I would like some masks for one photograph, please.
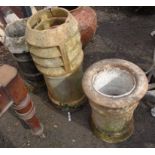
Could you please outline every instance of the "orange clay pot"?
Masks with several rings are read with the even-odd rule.
[[[64,8],[68,9],[76,19],[78,22],[81,35],[81,41],[84,48],[90,40],[91,42],[91,40],[93,37],[96,31],[97,23],[97,18],[96,13],[92,7],[86,6],[75,7],[73,6],[64,6]]]

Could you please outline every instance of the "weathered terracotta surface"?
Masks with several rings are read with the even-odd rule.
[[[0,108],[2,104],[3,108],[5,108],[10,101],[12,101],[14,105],[16,112],[20,119],[22,119],[30,126],[32,130],[35,135],[39,135],[42,134],[43,130],[43,128],[39,120],[35,115],[35,108],[30,98],[26,86],[25,88],[24,82],[21,78],[17,71],[14,67],[7,65],[3,65],[1,66],[0,67],[0,86],[1,84],[0,91],[1,92],[0,103]],[[3,91],[1,91],[1,90],[5,90]],[[5,104],[5,107],[4,106]]]
[[[82,78],[83,74],[82,67],[80,67],[74,72],[70,74],[64,75],[66,76],[56,77],[49,77],[45,76],[45,79],[48,89],[49,94],[48,92],[49,97],[52,101],[54,103],[59,107],[66,108],[67,111],[67,108],[76,108],[80,106],[85,100],[85,96],[83,92],[82,85]]]
[[[94,12],[93,8],[86,6],[80,6],[82,7],[77,7],[77,8],[70,11],[76,19],[78,22],[81,35],[81,39],[83,47],[85,47],[90,40],[91,42],[91,40],[93,37],[96,31],[97,23],[97,17],[95,11]]]
[[[144,72],[140,68],[134,64],[130,62],[124,60],[118,59],[105,59],[94,64],[88,68],[84,75],[82,83],[83,88],[86,95],[89,99],[89,103],[92,109],[91,119],[92,121],[91,123],[94,133],[98,136],[103,140],[110,143],[115,143],[123,141],[127,139],[132,134],[134,126],[133,123],[133,114],[135,109],[138,105],[140,100],[145,94],[148,88],[148,82]],[[94,81],[99,73],[103,73],[103,75],[111,75],[106,78],[102,77],[101,81],[98,86],[100,87],[104,83],[103,88],[98,91],[96,88],[97,84],[94,86]],[[120,90],[124,90],[124,88],[129,87],[129,89],[133,83],[132,89],[126,93],[118,94]],[[118,77],[115,74],[115,70],[121,71],[123,74],[118,74]],[[125,73],[127,76],[130,81],[126,80]],[[119,85],[117,79],[117,78],[121,81]],[[116,91],[110,92],[110,89]],[[111,76],[115,76],[112,79]],[[129,86],[128,83],[132,83]],[[102,93],[105,91],[107,93]],[[113,93],[109,95],[108,93]]]
[[[4,114],[13,104],[13,102],[6,89],[6,87],[11,80],[13,80],[13,79],[16,75],[17,74],[17,70],[16,69],[12,67],[10,71],[9,72],[5,70],[8,70],[8,66],[4,67],[0,66],[0,117],[4,115]]]
[[[26,35],[26,39],[29,47],[30,52],[37,68],[44,76],[49,93],[50,99],[58,106],[63,108],[67,107],[75,107],[81,104],[84,100],[84,94],[82,90],[81,84],[82,76],[82,70],[79,70],[83,60],[83,53],[82,46],[80,38],[80,34],[77,21],[70,12],[65,9],[56,7],[56,8],[49,9],[38,11],[34,16],[30,17],[27,23]]]
[[[39,71],[45,75],[50,76],[62,76],[66,74],[70,73],[75,70],[80,66],[83,60],[83,55],[82,46],[80,40],[80,35],[78,27],[78,24],[76,20],[67,10],[58,8],[55,8],[51,10],[42,10],[37,12],[36,14],[29,18],[28,23],[27,21],[26,37],[32,57]]]
[[[0,117],[2,117],[7,110],[13,105],[13,102],[10,97],[8,97],[7,93],[6,95],[6,90],[2,87],[0,87]]]

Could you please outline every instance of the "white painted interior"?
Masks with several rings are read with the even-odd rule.
[[[94,74],[93,81],[93,86],[97,92],[98,92],[103,95],[111,97],[121,97],[127,95],[131,93],[135,87],[136,84],[135,79],[133,75],[127,71],[119,68],[117,67],[112,67],[114,68],[110,68],[103,71],[101,71],[95,75]]]

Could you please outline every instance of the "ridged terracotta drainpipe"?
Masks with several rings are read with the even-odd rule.
[[[8,110],[11,105],[13,105],[16,113],[20,119],[24,120],[27,125],[32,129],[32,132],[34,135],[41,136],[43,135],[43,126],[40,122],[40,120],[36,117],[35,113],[35,107],[25,86],[23,81],[15,68],[9,65],[4,65],[0,66],[0,116],[1,116]]]
[[[85,96],[83,92],[81,83],[83,74],[82,67],[83,58],[84,54],[83,53],[82,46],[80,38],[80,34],[77,21],[66,9],[56,7],[56,8],[42,10],[37,12],[36,14],[30,17],[27,23],[26,34],[26,38],[29,48],[31,54],[37,68],[44,76],[48,90],[49,97],[54,104],[58,107],[64,110],[73,109],[73,110],[82,105],[85,101]]]
[[[121,142],[127,139],[132,135],[134,127],[133,120],[133,115],[134,111],[138,105],[140,100],[145,94],[148,88],[148,82],[144,72],[140,68],[134,64],[128,61],[120,59],[105,59],[91,65],[87,70],[84,75],[82,83],[84,91],[89,100],[90,105],[92,110],[91,119],[91,126],[94,133],[104,141],[110,143],[114,143]]]

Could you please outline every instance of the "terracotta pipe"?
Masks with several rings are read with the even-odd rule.
[[[13,104],[13,102],[9,96],[6,90],[3,86],[0,85],[0,118]]]
[[[83,88],[86,95],[89,99],[89,103],[92,111],[91,116],[91,126],[94,134],[103,140],[109,143],[116,143],[124,141],[128,139],[132,134],[134,129],[134,125],[133,121],[134,119],[133,115],[134,111],[147,91],[148,87],[148,81],[146,77],[144,72],[136,65],[128,61],[120,59],[105,59],[91,65],[87,70],[84,75],[82,83]]]
[[[0,101],[0,106],[2,110],[2,114],[3,113],[6,111],[6,107],[10,108],[8,106],[8,104],[13,102],[14,108],[19,118],[25,121],[26,124],[31,128],[34,135],[39,135],[39,136],[43,134],[43,127],[38,118],[36,117],[35,112],[35,108],[27,90],[26,86],[24,85],[24,81],[23,81],[15,68],[11,66],[7,65],[4,65],[0,66],[0,76],[1,86],[0,90],[1,94]],[[3,109],[2,107],[3,105]]]
[[[77,21],[66,9],[56,7],[52,9],[47,9],[39,11],[28,19],[27,24],[25,36],[33,60],[38,70],[43,74],[48,90],[49,97],[53,104],[61,109],[66,110],[74,110],[82,105],[85,101],[85,96],[82,89],[81,82],[83,73],[82,66],[83,58],[84,54],[82,49],[82,45],[80,39],[80,34]]]

